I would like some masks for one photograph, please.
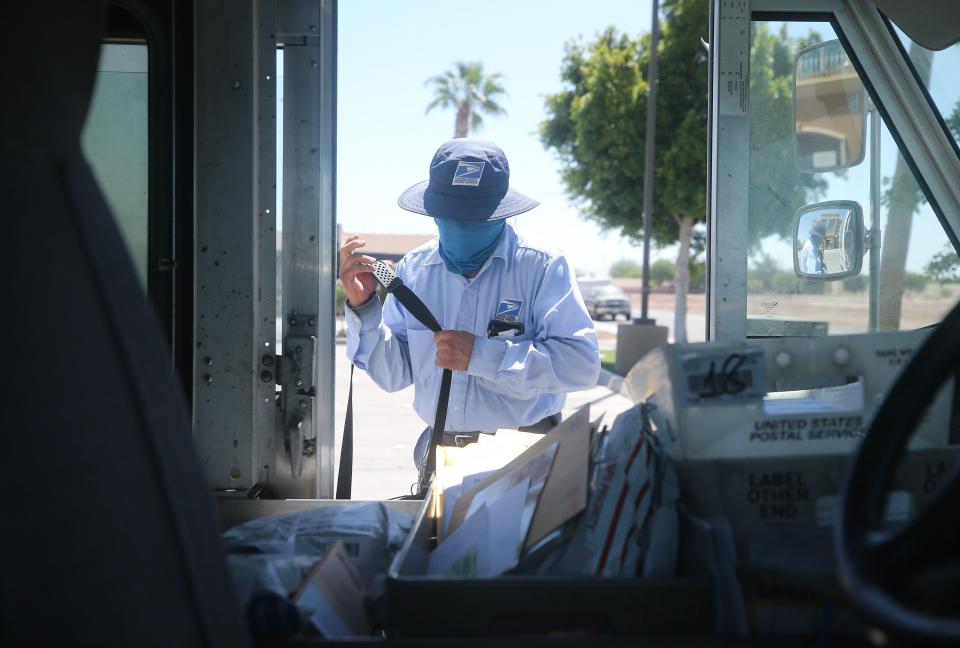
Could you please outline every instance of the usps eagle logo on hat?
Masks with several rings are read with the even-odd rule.
[[[459,161],[453,177],[452,185],[457,185],[478,186],[485,167],[485,162]]]

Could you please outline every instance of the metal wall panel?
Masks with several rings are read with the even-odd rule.
[[[324,0],[280,0],[278,34],[284,48],[283,266],[282,270],[283,340],[292,335],[315,338],[311,375],[314,379],[312,399],[307,385],[298,388],[295,398],[289,383],[285,384],[285,409],[279,423],[274,490],[283,497],[334,497],[334,363],[336,251],[335,198],[336,124],[336,2]],[[310,414],[303,417],[312,444],[303,461],[299,477],[291,469],[290,453],[284,442],[289,428],[299,417],[296,406],[305,404]],[[303,345],[284,344],[284,364],[293,362],[292,352]]]
[[[254,325],[255,344],[260,365],[254,368],[256,391],[254,441],[259,459],[255,469],[259,476],[257,481],[271,481],[277,473],[274,463],[277,418],[276,393],[277,373],[275,349],[277,334],[276,309],[276,207],[278,198],[276,194],[276,91],[277,87],[276,62],[276,43],[277,8],[275,0],[259,0],[256,4],[257,20],[254,25],[257,101],[254,107],[256,146],[254,154],[257,164],[254,220],[257,252],[253,258],[257,272],[256,318]]]
[[[215,489],[244,489],[270,477],[275,413],[273,371],[266,364],[274,365],[275,311],[273,228],[275,131],[274,117],[275,47],[272,43],[274,6],[272,0],[239,3],[228,0],[200,0],[195,4],[196,142],[196,213],[195,284],[194,423],[197,448],[210,486]]]
[[[714,4],[712,18],[713,42],[711,46],[711,92],[712,96],[710,144],[711,148],[709,215],[711,222],[710,233],[709,340],[737,340],[746,338],[747,267],[748,254],[747,215],[749,157],[749,82],[750,2],[746,0],[732,0]]]
[[[316,406],[313,419],[318,422],[318,462],[317,485],[318,497],[334,497],[335,433],[334,427],[335,343],[336,328],[335,313],[335,283],[337,275],[336,181],[337,31],[337,0],[321,0],[321,42],[320,65],[321,78],[320,141],[320,175],[321,179],[319,281],[317,296],[319,307],[317,357],[318,380]]]

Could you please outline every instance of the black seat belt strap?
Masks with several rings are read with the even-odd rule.
[[[433,474],[436,468],[436,448],[441,444],[444,430],[452,379],[452,371],[449,369],[443,369],[436,411],[435,419],[426,461],[426,478]]]
[[[440,324],[419,297],[408,288],[389,266],[381,260],[373,264],[372,272],[379,283],[400,302],[405,309],[426,327],[435,333],[442,330]],[[452,372],[448,369],[443,369],[435,419],[427,458],[420,476],[419,483],[420,495],[425,494],[426,486],[436,467],[436,448],[441,443],[444,430],[452,377]]]
[[[339,471],[335,499],[351,499],[352,485],[353,451],[354,447],[353,430],[353,402],[352,398],[353,386],[353,380],[355,365],[351,363],[349,392],[344,423],[341,447]]]
[[[353,434],[353,401],[352,396],[355,365],[351,364],[348,398],[345,416],[341,446],[339,471],[336,490],[336,499],[351,499],[354,439]],[[442,374],[435,419],[427,455],[424,471],[420,476],[418,488],[421,492],[417,495],[424,495],[430,476],[435,472],[436,464],[436,448],[441,444],[445,423],[452,380],[452,370],[444,369]]]

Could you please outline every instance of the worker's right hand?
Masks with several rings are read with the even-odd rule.
[[[350,235],[339,250],[339,259],[340,279],[344,287],[345,293],[350,306],[355,307],[361,306],[367,302],[376,291],[378,284],[372,272],[372,265],[376,262],[375,258],[354,252],[366,245],[365,241],[361,240],[358,235]]]

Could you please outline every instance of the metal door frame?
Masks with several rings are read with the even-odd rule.
[[[193,409],[196,443],[209,485],[215,490],[243,492],[260,483],[269,483],[274,495],[283,498],[325,498],[334,496],[334,341],[336,102],[336,0],[258,0],[238,4],[229,0],[202,0],[195,5],[196,174],[195,179],[196,220]],[[283,336],[290,334],[292,314],[305,314],[296,331],[311,341],[314,382],[294,402],[304,409],[316,440],[299,476],[291,475],[284,427],[289,399],[277,398],[278,377],[291,363],[276,356],[276,58],[279,45],[284,46],[288,81],[285,85],[285,160],[283,303],[285,311]]]
[[[284,47],[284,109],[282,309],[284,397],[277,423],[279,441],[275,452],[277,470],[273,482],[275,492],[284,497],[334,497],[335,436],[334,423],[335,345],[335,292],[337,247],[336,224],[336,105],[337,5],[335,0],[278,0],[277,42]],[[301,419],[311,443],[299,478],[292,477],[291,458],[284,445],[292,422]],[[289,369],[298,345],[287,340],[312,338],[315,342],[312,358],[296,358],[297,364],[313,364],[308,373],[314,384],[290,380]]]

